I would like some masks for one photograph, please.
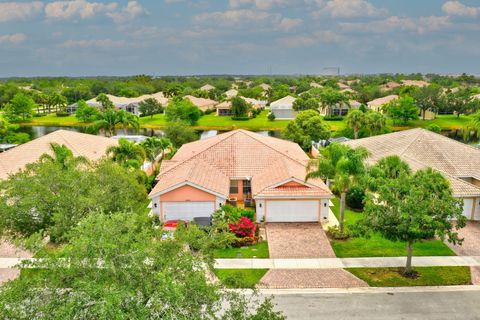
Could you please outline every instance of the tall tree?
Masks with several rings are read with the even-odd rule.
[[[42,155],[39,160],[41,162],[49,162],[54,163],[58,165],[65,170],[75,168],[80,164],[84,164],[88,162],[87,158],[80,156],[76,157],[73,153],[67,146],[56,143],[51,143],[50,145],[53,155],[47,154],[47,153]]]
[[[114,135],[115,135],[116,129],[117,124],[119,123],[119,119],[118,112],[114,110],[108,110],[106,111],[101,113],[97,116],[97,120],[89,127],[92,131],[103,131],[105,135],[110,137]]]
[[[169,122],[181,121],[186,122],[191,125],[196,124],[198,120],[201,116],[201,112],[190,100],[177,97],[178,98],[171,99],[169,104],[165,111],[166,120]]]
[[[335,89],[327,87],[328,88],[323,89],[321,93],[320,94],[320,102],[322,106],[322,107],[326,108],[327,112],[327,114],[331,114],[333,108],[338,105],[347,104],[349,99],[348,97],[339,91]]]
[[[361,147],[355,149],[343,144],[334,143],[322,149],[321,148],[319,158],[311,160],[307,168],[309,172],[306,176],[306,180],[313,178],[321,178],[328,181],[333,181],[333,190],[340,194],[340,217],[339,222],[340,232],[344,234],[344,222],[345,202],[346,194],[351,186],[362,177],[365,171],[365,166],[364,161],[368,156],[368,152],[365,148]]]
[[[183,144],[194,141],[198,139],[197,133],[187,124],[183,122],[179,121],[175,121],[167,124],[167,125],[164,129],[165,136],[170,140],[175,148],[180,148]]]
[[[124,133],[126,136],[128,127],[132,128],[136,131],[138,131],[140,127],[140,124],[138,116],[124,110],[121,110],[117,111],[117,118],[118,124],[120,124],[123,128]]]
[[[141,114],[141,116],[150,116],[150,118],[153,118],[153,115],[157,114],[162,113],[164,109],[162,105],[154,98],[149,98],[139,103],[139,110]]]
[[[354,139],[358,139],[358,135],[359,131],[366,123],[366,117],[365,113],[357,109],[353,109],[348,112],[346,120],[348,126],[353,129],[354,135]]]
[[[381,133],[382,131],[386,126],[386,117],[382,113],[373,111],[370,111],[366,113],[366,125],[370,133],[370,135],[376,135]]]
[[[84,100],[79,100],[77,103],[77,110],[75,114],[76,118],[83,122],[91,122],[97,119],[97,118],[100,114],[100,113],[99,109],[94,106],[91,106],[87,104]]]
[[[313,141],[327,140],[331,134],[329,126],[324,122],[318,112],[313,110],[300,111],[293,121],[289,122],[286,128],[282,134],[284,138],[298,143],[304,150],[310,150]]]
[[[13,121],[24,120],[30,119],[33,115],[33,110],[38,107],[32,98],[22,93],[17,93],[10,101],[6,106],[4,112],[4,116],[8,119]]]
[[[415,243],[437,237],[455,244],[462,242],[456,230],[465,226],[466,218],[463,214],[462,201],[454,197],[448,180],[440,173],[430,168],[418,171],[414,174],[402,173],[396,174],[394,178],[383,180],[374,195],[368,195],[364,211],[364,220],[360,223],[366,233],[376,232],[386,239],[394,241],[404,241],[407,245],[407,259],[404,274],[409,277],[413,274],[412,265],[413,248]]]
[[[96,100],[100,103],[102,112],[103,111],[108,111],[114,109],[114,105],[113,103],[106,94],[102,93],[101,93],[97,96]]]
[[[151,162],[160,161],[164,158],[167,152],[172,153],[174,152],[174,148],[172,142],[168,138],[164,137],[158,137],[152,136],[154,137],[149,137],[144,141],[141,144],[145,150],[146,154],[146,158]]]
[[[231,111],[233,115],[233,117],[241,118],[242,117],[247,117],[251,107],[245,100],[240,97],[237,96],[231,99]]]
[[[107,150],[107,155],[111,156],[113,160],[123,166],[128,167],[132,167],[136,169],[139,169],[143,163],[146,157],[145,149],[140,145],[123,138],[120,138],[117,146],[110,146]]]
[[[430,110],[434,113],[438,109],[442,102],[442,87],[435,85],[430,85],[422,87],[418,88],[415,88],[412,93],[412,96],[415,100],[417,105],[422,112],[422,119],[425,120],[426,111]]]
[[[384,109],[387,113],[393,120],[394,123],[407,124],[411,120],[418,119],[419,110],[413,98],[409,96],[405,96],[391,102],[384,106]]]

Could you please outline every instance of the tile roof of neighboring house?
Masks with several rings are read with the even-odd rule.
[[[215,87],[209,84],[206,84],[200,88],[200,90],[205,91],[210,91],[214,89],[215,89]]]
[[[311,82],[310,85],[310,87],[315,88],[323,88],[323,86],[315,82]]]
[[[263,83],[259,85],[262,89],[266,91],[267,90],[271,89],[271,86],[269,84]]]
[[[238,95],[238,90],[234,89],[231,89],[229,90],[224,93],[227,97],[228,98],[232,98]]]
[[[161,105],[167,105],[169,100],[164,96],[162,92],[156,92],[158,93],[144,95],[137,97],[130,98],[124,97],[120,97],[108,94],[106,95],[114,105],[114,106],[119,107],[124,106],[135,103],[139,103],[149,98],[153,98],[157,100]],[[101,104],[94,98],[86,101],[87,104],[95,106],[99,106]]]
[[[151,195],[157,194],[167,190],[172,186],[185,182],[190,182],[215,192],[228,196],[230,179],[252,179],[252,192],[254,196],[260,195],[274,185],[290,178],[294,178],[301,181],[305,179],[306,171],[305,166],[309,158],[297,144],[284,140],[266,136],[244,130],[234,130],[214,137],[189,143],[182,146],[170,161],[165,161],[157,178],[158,182],[152,191]],[[308,181],[312,188],[305,188],[306,195],[331,195],[327,186],[320,180]]]
[[[412,86],[423,87],[431,85],[429,84],[431,83],[421,80],[401,80],[402,84],[408,86]]]
[[[395,88],[401,86],[401,84],[397,82],[393,81],[390,81],[385,84],[381,86],[380,85],[380,90],[385,91],[387,91]]]
[[[189,100],[196,106],[203,111],[204,111],[210,108],[213,108],[218,102],[214,100],[203,98],[196,97],[194,96],[188,95],[183,98],[185,98]]]
[[[355,140],[351,140],[344,143],[354,147],[362,146],[367,148],[370,152],[369,162],[374,163],[382,158],[392,155],[397,155],[407,162],[413,170],[417,170],[428,167],[431,167],[445,174],[451,182],[454,193],[458,196],[465,196],[480,195],[480,189],[458,178],[473,177],[480,180],[480,150],[436,133],[418,128],[409,130]]]
[[[354,108],[359,108],[361,105],[361,103],[356,100],[349,100],[349,105]]]
[[[93,161],[97,160],[104,156],[108,147],[114,145],[119,144],[117,140],[109,138],[87,134],[64,130],[58,130],[51,133],[7,151],[0,154],[0,179],[6,179],[9,174],[13,174],[22,169],[28,164],[36,162],[44,153],[52,154],[50,144],[55,143],[66,146],[72,151],[75,156],[83,156]]]
[[[224,101],[220,103],[215,106],[216,109],[231,109],[232,105],[231,101]]]
[[[344,89],[343,89],[339,92],[346,93],[356,93],[356,91],[350,88],[346,88]]]
[[[256,108],[260,108],[265,106],[267,102],[266,101],[256,100],[258,99],[249,98],[241,96],[242,99]]]
[[[399,98],[399,96],[397,95],[389,95],[384,97],[378,98],[368,102],[367,103],[368,106],[382,106],[394,100]]]
[[[349,89],[351,88],[347,85],[341,82],[337,82],[337,84],[341,90],[348,89]]]
[[[275,101],[270,104],[270,109],[291,109],[293,106],[293,104],[296,99],[295,97],[289,95]]]

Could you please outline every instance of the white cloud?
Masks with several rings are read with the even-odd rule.
[[[45,14],[48,19],[57,20],[65,20],[69,19],[78,18],[84,19],[91,18],[99,14],[109,12],[113,12],[117,7],[117,3],[114,2],[106,4],[94,2],[89,2],[85,0],[74,0],[70,1],[56,1],[48,3],[45,7]]]
[[[346,39],[342,36],[332,31],[327,30],[325,31],[318,31],[311,34],[302,35],[286,37],[280,38],[279,41],[281,44],[290,47],[306,47],[315,45],[321,43],[337,43]]]
[[[345,22],[338,25],[343,29],[349,31],[353,31],[377,33],[385,33],[399,30],[402,31],[412,31],[420,34],[438,30],[450,26],[451,24],[448,16],[427,16],[415,18],[406,17],[391,16],[385,19],[367,22],[349,23]]]
[[[292,2],[297,2],[294,0],[229,0],[229,4],[231,8],[238,8],[244,6],[250,5],[254,5],[257,9],[263,10],[267,10],[273,7],[274,6],[285,6],[291,3]]]
[[[61,44],[60,47],[69,49],[76,48],[87,48],[92,47],[104,49],[114,48],[121,47],[125,46],[126,44],[124,40],[101,39],[97,39],[99,40],[68,40]]]
[[[278,13],[271,13],[266,11],[262,11],[246,9],[239,9],[237,10],[232,10],[204,13],[197,15],[194,19],[195,23],[227,27],[246,27],[246,26],[254,28],[269,28],[286,32],[291,30],[303,23],[302,19],[287,18]]]
[[[26,40],[26,35],[22,33],[18,33],[14,34],[0,35],[0,44],[6,43],[17,44],[18,44]]]
[[[374,5],[367,1],[363,0],[330,0],[326,4],[320,12],[321,13],[326,13],[334,17],[341,17],[345,18],[356,17],[361,17],[365,16],[370,17],[381,16],[387,14],[387,10],[375,7]]]
[[[35,1],[31,2],[6,2],[0,3],[0,22],[12,21],[17,20],[23,20],[29,18],[42,11],[43,7],[43,3],[40,1]]]
[[[129,1],[126,7],[124,7],[121,11],[117,12],[115,12],[107,13],[107,16],[111,17],[114,21],[114,22],[119,24],[131,21],[142,15],[146,14],[147,12],[143,6],[137,1]]]
[[[476,16],[480,14],[480,7],[470,7],[465,5],[458,1],[448,1],[444,3],[442,7],[442,11],[449,15],[466,16],[472,16],[472,17]]]

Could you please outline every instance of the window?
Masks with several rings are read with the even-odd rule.
[[[230,194],[238,194],[238,181],[236,180],[231,180],[230,183]]]
[[[243,183],[243,194],[248,195],[251,193],[251,181],[249,180],[244,180]]]

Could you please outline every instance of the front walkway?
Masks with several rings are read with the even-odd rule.
[[[0,260],[5,260],[5,258],[13,257],[16,258],[30,258],[32,255],[28,252],[15,247],[9,243],[4,241],[0,238]],[[9,280],[15,279],[19,275],[20,271],[16,269],[11,268],[10,264],[2,266],[0,262],[0,284],[1,284]]]
[[[464,239],[462,245],[454,245],[447,243],[457,255],[462,256],[480,256],[480,222],[476,221],[468,221],[466,227],[458,230],[459,237]],[[480,267],[475,267],[471,266],[472,282],[473,284],[480,285]]]
[[[270,258],[318,258],[335,257],[334,252],[320,223],[268,223],[266,226],[266,232],[269,248]]]

